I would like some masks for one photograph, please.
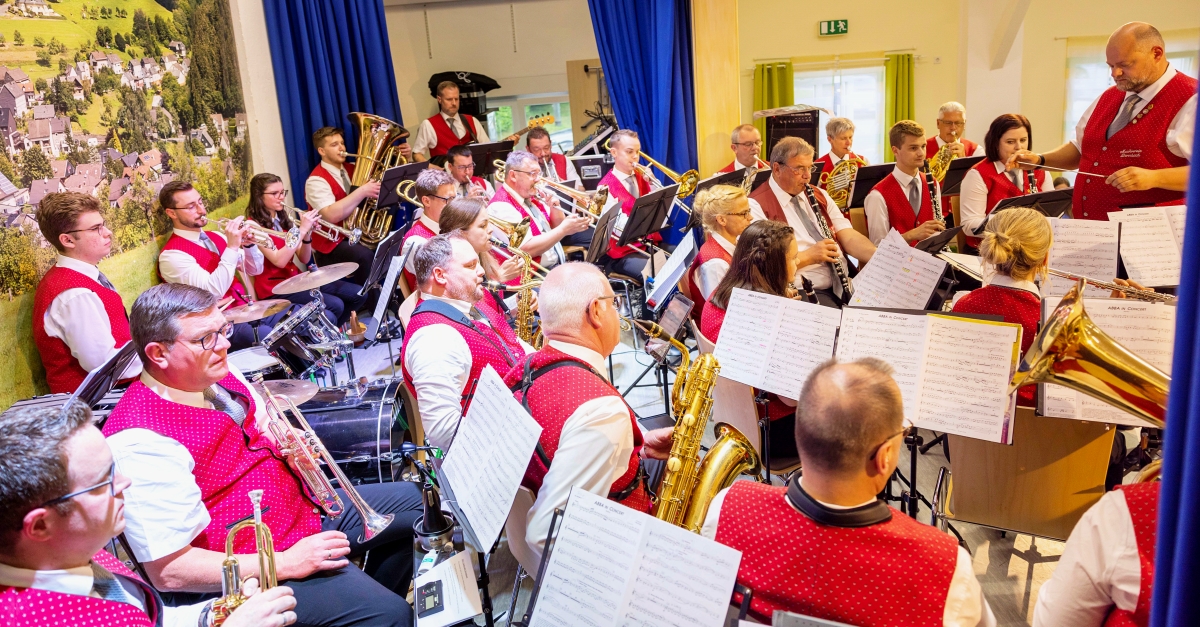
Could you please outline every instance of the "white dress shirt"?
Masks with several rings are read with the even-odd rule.
[[[788,224],[793,230],[801,252],[817,243],[813,238],[791,205],[791,196],[781,189],[772,175],[768,183],[782,209]],[[794,280],[796,286],[800,284],[801,274],[812,282],[814,289],[831,289],[833,284],[833,275],[827,264],[821,263],[800,268]],[[835,208],[827,213],[831,220],[829,226],[834,235],[843,230],[853,228],[851,222],[837,209],[835,203],[825,190],[816,187],[815,193],[822,195],[828,207]],[[757,200],[749,199],[751,214],[756,219],[767,219]],[[798,199],[802,211],[806,211],[815,224],[815,214],[803,193]]]
[[[558,176],[552,158],[543,164],[539,159],[539,166],[542,172],[542,176],[556,182],[562,182],[571,181],[582,182],[572,159],[565,157],[565,169],[566,177],[561,179]]]
[[[844,155],[840,157],[830,151],[827,155],[830,159],[831,168],[848,158],[852,154],[852,151],[848,151]],[[868,159],[861,155],[855,155],[866,165],[870,165]]]
[[[421,122],[419,126],[411,148],[413,153],[418,153],[429,156],[432,148],[436,146],[438,142],[436,133],[431,122],[427,119]],[[466,134],[466,128],[462,117],[457,113],[453,116],[449,116],[444,113],[438,112],[460,139]],[[475,122],[474,127],[477,143],[487,143],[491,141],[478,118],[472,116]],[[448,124],[451,117],[456,121],[453,125]]]
[[[124,492],[126,527],[124,533],[138,562],[155,561],[187,547],[209,524],[211,519],[201,497],[201,491],[192,472],[196,463],[185,446],[177,441],[148,429],[134,428],[123,430],[107,438],[118,471],[133,482]],[[205,400],[202,392],[187,392],[168,387],[143,371],[141,381],[152,391],[168,401],[193,407],[212,409],[212,404]],[[267,419],[262,399],[239,371],[230,365],[230,370],[249,390],[256,406],[255,419],[260,426],[265,425]]]
[[[565,505],[573,486],[606,498],[616,481],[626,472],[633,449],[633,435],[628,406],[616,393],[582,403],[565,422],[559,437],[559,446],[527,518],[526,542],[540,560],[554,509]],[[551,347],[587,363],[603,377],[606,373],[605,358],[589,348],[550,339],[547,344]]]
[[[85,288],[74,288],[63,291],[55,297],[43,315],[44,330],[49,337],[62,340],[83,369],[89,372],[102,365],[119,349],[115,344],[107,311],[98,293]],[[93,280],[98,280],[99,269],[89,263],[59,254],[55,266],[76,271]],[[135,377],[141,370],[140,360],[134,360],[127,368],[120,378]]]
[[[987,186],[982,176],[975,168],[971,168],[964,177],[960,187],[960,217],[965,232],[970,235],[978,235],[977,229],[982,225],[991,208],[987,206]],[[1053,177],[1047,173],[1038,191],[1042,192],[1053,191]],[[1018,174],[1020,182],[1018,188],[1024,190],[1026,183],[1027,172],[1018,170],[1013,170]],[[991,163],[999,174],[1006,170],[1004,162],[995,161]]]
[[[964,157],[974,157],[985,156],[985,147],[981,144],[976,144],[976,149],[970,154],[964,154]],[[939,149],[947,144],[938,134],[935,138]],[[958,138],[961,142],[961,137]]]
[[[1125,497],[1121,489],[1107,492],[1094,506],[1086,511],[1072,531],[1052,576],[1040,589],[1033,617],[1033,627],[1068,625],[1074,627],[1100,627],[1113,607],[1132,612],[1136,609],[1141,587],[1141,569],[1135,533]]]
[[[326,180],[320,176],[312,175],[305,180],[305,200],[310,207],[316,209],[323,209],[335,203],[336,201],[332,188]],[[334,179],[342,182],[342,190],[348,194],[351,186],[351,177],[345,167],[336,167],[322,160],[319,165],[332,175]]]
[[[1197,106],[1197,94],[1192,94],[1172,120],[1167,130],[1166,143],[1169,151],[1175,155],[1187,159],[1190,163]],[[1169,66],[1160,78],[1136,94],[1142,99],[1132,108],[1132,116],[1136,116],[1178,72],[1175,68]],[[1084,136],[1087,125],[1100,97],[1099,95],[1085,111],[1075,127],[1075,137],[1070,141],[1082,154],[1081,141]]]
[[[19,568],[0,563],[0,586],[35,589],[71,595],[99,598],[93,591],[94,577],[92,567],[88,565],[69,569],[36,571]],[[197,604],[174,607],[164,606],[162,615],[164,627],[193,627],[197,625],[200,613],[210,602],[202,602]],[[146,600],[141,588],[123,578],[116,579],[131,597],[140,601],[145,609]]]
[[[735,158],[733,161],[733,171],[740,171],[746,169],[747,166],[744,165],[739,161]],[[770,165],[767,163],[756,157],[756,167],[760,169],[769,169]]]
[[[211,273],[205,270],[193,256],[183,250],[163,250],[159,256],[159,270],[164,281],[170,283],[180,283],[207,290],[219,298],[224,296],[236,279],[236,271],[240,269],[251,277],[262,273],[264,257],[257,246],[245,249],[226,245],[217,268]],[[195,231],[175,229],[173,233],[198,245],[204,247],[200,240],[200,232]],[[224,234],[214,231],[203,231],[210,238],[219,238],[225,243]]]
[[[887,204],[881,192],[877,188],[871,190],[864,200],[864,210],[868,225],[868,236],[872,243],[878,245],[887,235],[891,228]],[[914,177],[903,172],[897,165],[892,172],[907,199],[909,186]],[[918,171],[918,179],[923,201],[929,194],[923,176]],[[941,208],[944,217],[950,208],[947,204]],[[935,182],[937,192],[940,198],[940,185]],[[911,211],[911,206],[906,203],[905,209]]]
[[[1032,293],[1040,299],[1042,297],[1040,289],[1036,283],[1026,280],[1015,280],[1010,276],[996,273],[993,267],[985,267],[984,274],[987,286],[996,286],[1005,287],[1022,290]]]
[[[487,206],[488,215],[510,223],[519,223],[524,217],[514,205],[506,202],[493,202]],[[552,229],[549,222],[549,216],[530,201],[524,205],[531,219],[537,226],[542,235],[549,233]],[[539,263],[546,268],[551,268],[565,260],[565,254],[560,243],[556,242],[553,247],[542,253]],[[502,185],[511,199],[516,202],[522,202],[522,197],[511,187],[506,183]],[[507,235],[500,232],[498,228],[492,227],[499,238],[507,242]],[[532,228],[521,243],[533,236]]]
[[[982,592],[981,587],[974,573],[972,559],[969,553],[962,547],[958,545],[955,569],[948,590],[943,616],[943,626],[948,627],[994,627],[997,623],[995,617]],[[718,493],[711,503],[701,530],[701,535],[715,541],[724,499],[728,492],[728,488]],[[847,507],[816,501],[829,509],[854,509]],[[789,506],[799,515],[804,516],[788,501]],[[873,500],[853,507],[860,507],[875,501]],[[1054,623],[1064,625],[1074,625],[1074,623]]]
[[[474,182],[469,179],[467,183],[463,184],[455,180],[455,192],[457,197],[466,197],[470,195],[471,187]],[[491,197],[495,195],[495,190],[491,183],[485,178],[481,178],[482,184],[484,191],[484,200],[490,201]]]
[[[699,288],[705,300],[709,299],[712,293],[728,271],[730,266],[729,262],[722,258],[715,258],[709,260],[700,266],[697,272],[699,279]],[[730,242],[718,233],[710,232],[709,236],[723,249],[732,256],[735,247],[735,243]]]
[[[413,234],[405,239],[401,255],[407,255],[405,265],[405,269],[415,274],[415,262],[416,252],[425,245],[428,239],[420,235]],[[435,234],[440,234],[439,224],[422,213],[417,219]]]

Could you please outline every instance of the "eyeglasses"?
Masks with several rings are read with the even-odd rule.
[[[739,212],[726,214],[735,217],[746,217],[751,214],[751,210],[747,209],[747,210]]]
[[[537,179],[541,177],[541,172],[537,170],[531,171],[527,171],[515,169],[511,169],[510,171],[523,173],[529,176],[533,179]]]
[[[97,484],[42,503],[39,507],[45,507],[64,502],[73,498],[90,492],[104,486],[108,486],[110,496],[115,496],[115,460],[110,467],[107,480]]]
[[[808,173],[811,177],[812,166],[805,166],[803,165],[794,167],[789,165],[780,163],[779,165],[784,168],[791,171],[795,175],[799,175],[802,173]]]
[[[452,165],[451,167],[456,170],[461,171],[466,171],[474,169],[474,162],[460,165]]]
[[[746,148],[752,148],[759,149],[762,145],[762,140],[757,141],[734,143],[734,145],[739,146]]]
[[[454,199],[452,198],[454,197],[443,197],[439,195],[433,194],[431,194],[428,196],[445,202],[449,202]]]
[[[202,349],[207,351],[215,349],[218,339],[218,335],[228,338],[232,334],[233,322],[226,322],[222,327],[199,338],[190,341],[200,345]]]
[[[271,192],[264,192],[264,195],[270,196],[274,196],[280,198],[284,198],[288,194],[288,190],[284,189],[279,191]]]
[[[880,449],[888,442],[897,436],[903,434],[913,427],[912,423],[905,419],[903,422],[903,428],[899,431],[890,435],[883,441],[873,449],[871,454],[868,459],[870,461],[874,461],[878,454]]]
[[[965,126],[965,121],[948,121],[939,119],[938,123],[948,126],[953,127],[961,127]]]
[[[102,229],[106,229],[106,223],[102,221],[102,222],[90,227],[68,231],[65,232],[65,234],[70,234],[84,232],[89,231],[95,234],[99,235]]]
[[[618,309],[619,306],[618,301],[618,296],[614,295],[610,296],[604,296],[598,297],[592,300],[585,309],[585,311],[590,310],[591,304],[597,302],[606,302],[610,304],[614,309]]]
[[[194,211],[200,208],[206,207],[206,202],[202,199],[198,199],[195,201],[185,206],[177,207],[171,207],[171,209],[180,210],[185,210]]]

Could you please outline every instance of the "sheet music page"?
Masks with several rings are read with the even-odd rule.
[[[949,252],[940,252],[938,257],[948,260],[953,265],[957,265],[964,271],[980,280],[986,284],[987,280],[984,276],[984,270],[980,258],[976,256]]]
[[[1181,254],[1179,246],[1175,242],[1175,233],[1165,211],[1160,206],[1138,209],[1127,209],[1117,214],[1120,224],[1120,253],[1130,279],[1149,287],[1178,285],[1181,267]]]
[[[833,355],[840,312],[834,308],[741,289],[734,289],[714,354],[721,366],[721,376],[792,399],[797,399],[809,372]]]
[[[842,311],[841,328],[837,343],[836,354],[839,361],[849,361],[865,357],[875,357],[888,363],[894,370],[893,377],[900,388],[903,398],[905,415],[912,422],[916,417],[920,378],[920,369],[922,364],[928,316],[921,314],[908,314],[846,307]]]
[[[1021,326],[1016,324],[957,318],[933,314],[928,316],[926,342],[922,364],[916,426],[999,443],[1011,443],[1012,416],[1015,409],[1015,395],[1007,395],[1007,387],[1019,356]]]
[[[1186,205],[1181,204],[1162,207],[1166,214],[1174,235],[1176,243],[1182,252],[1184,239],[1187,209]]]
[[[1116,276],[1118,259],[1118,222],[1107,221],[1061,219],[1051,219],[1053,234],[1053,244],[1050,250],[1050,268],[1105,281],[1109,281]],[[1061,297],[1074,285],[1074,281],[1050,275],[1042,286],[1044,297]],[[1088,285],[1085,289],[1085,296],[1107,297],[1109,291]]]
[[[467,551],[462,551],[434,567],[416,579],[414,589],[435,581],[442,581],[442,593],[441,598],[444,609],[433,614],[418,618],[417,623],[418,627],[444,627],[483,613],[480,592],[475,580],[475,576],[471,560],[471,554]]]
[[[583,490],[572,490],[551,555],[530,627],[572,625],[603,627],[678,626],[720,627],[723,623],[741,557],[738,551]]]
[[[442,471],[449,478],[456,498],[481,545],[480,550],[489,551],[503,527],[520,484],[532,456],[542,429],[513,396],[494,369],[489,365],[482,373],[467,414],[463,417],[448,453],[442,463]]]
[[[854,292],[850,304],[854,306],[911,309],[924,309],[939,281],[947,263],[930,254],[911,247],[896,230],[892,229],[882,242],[861,273],[853,280]]]

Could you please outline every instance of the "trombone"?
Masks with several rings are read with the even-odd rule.
[[[283,239],[287,248],[297,248],[301,240],[299,228],[295,227],[286,232],[266,228],[251,220],[246,220],[245,224],[250,225],[249,233],[252,241],[257,245],[272,251],[278,249],[271,236],[273,235]],[[218,228],[224,229],[232,221],[226,218],[222,218],[217,221]]]
[[[681,199],[690,196],[694,191],[700,179],[697,170],[691,169],[681,174],[675,172],[643,152],[639,151],[639,156],[661,171],[669,178],[680,186],[676,197]],[[653,184],[659,182],[649,168],[640,164],[634,166]],[[611,151],[610,143],[611,138],[604,143],[605,150]]]
[[[516,223],[509,222],[496,217],[489,216],[488,221],[494,226],[506,234],[509,239],[509,244],[511,248],[515,248],[519,247],[526,237],[529,231],[531,220],[528,216],[524,217],[520,222]]]
[[[322,218],[318,215],[314,228],[312,232],[330,240],[335,240],[340,236],[346,237],[350,244],[357,244],[362,237],[362,230],[358,228],[349,229],[344,227],[339,226]],[[294,222],[299,222],[304,212],[297,207],[286,205],[282,206]]]

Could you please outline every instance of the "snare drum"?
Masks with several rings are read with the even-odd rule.
[[[385,379],[370,383],[360,396],[353,394],[351,386],[324,388],[314,397],[299,407],[316,436],[353,483],[372,483],[392,480],[391,463],[393,447],[398,449],[403,439],[404,425],[396,420],[401,414],[401,402],[398,396],[402,380],[398,378],[389,380]]]
[[[284,365],[277,359],[268,353],[266,348],[257,346],[233,352],[228,354],[228,363],[239,370],[247,380],[253,381],[260,374],[264,380],[282,379],[287,376]]]

